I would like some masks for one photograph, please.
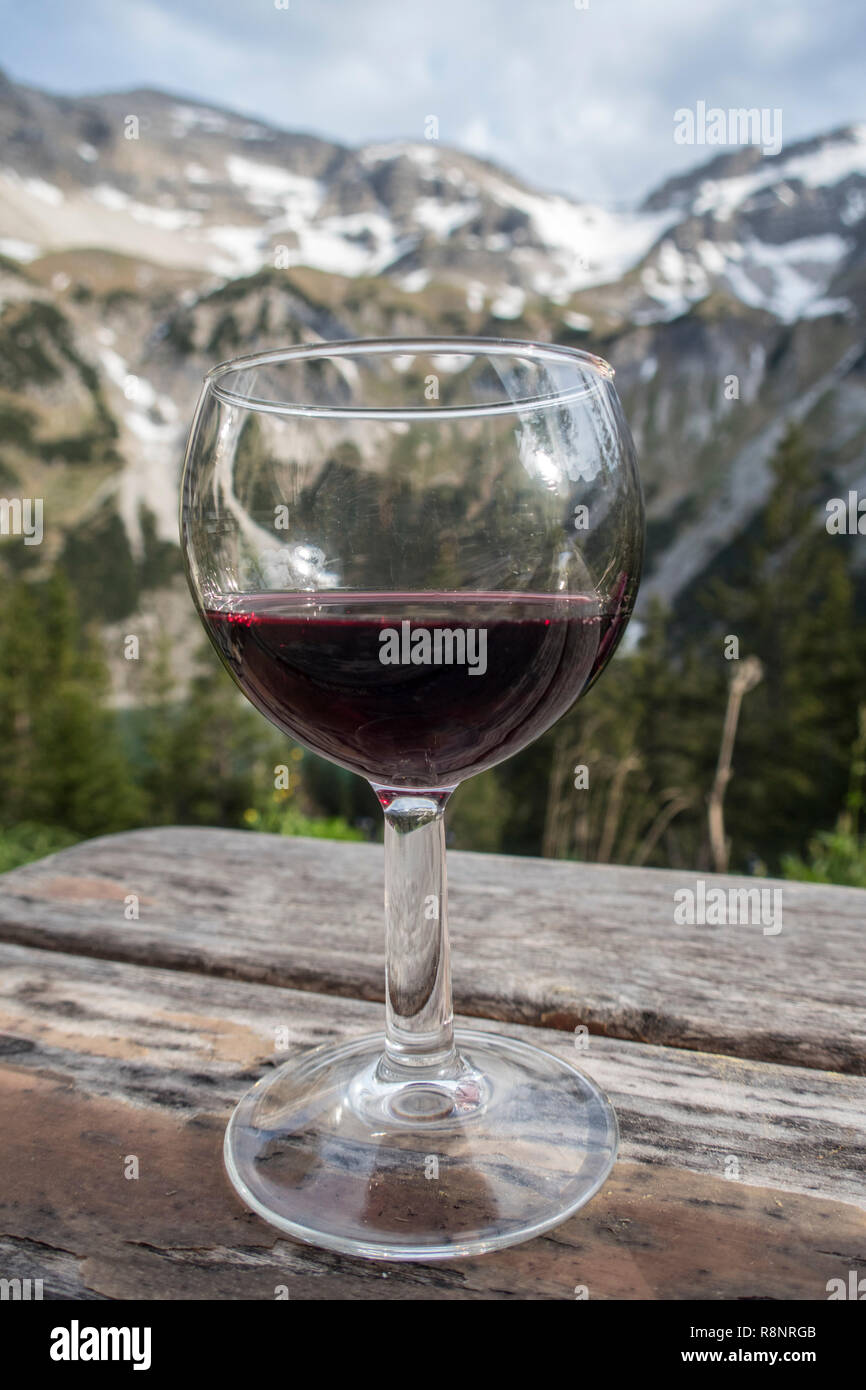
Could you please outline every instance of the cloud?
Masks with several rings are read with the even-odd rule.
[[[267,0],[123,0],[44,1],[39,7],[0,0],[6,62],[14,75],[56,90],[75,92],[139,85],[164,87],[248,112],[287,127],[312,131],[349,143],[394,138],[423,138],[425,116],[438,116],[441,139],[498,160],[534,183],[594,199],[633,201],[664,177],[700,160],[701,152],[673,143],[673,112],[702,98],[710,105],[782,107],[786,141],[862,117],[862,61],[866,40],[859,0],[798,0],[700,0],[590,0],[586,10],[568,0],[362,0],[291,0],[286,10]]]

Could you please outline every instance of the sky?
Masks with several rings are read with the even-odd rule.
[[[720,152],[674,142],[675,112],[706,106],[781,109],[783,144],[865,118],[866,8],[862,0],[443,0],[73,0],[0,0],[1,66],[13,79],[71,95],[148,86],[224,105],[292,130],[307,130],[351,145],[393,139],[424,139],[427,117],[437,117],[440,142],[496,161],[537,186],[616,205],[632,205],[661,181]]]

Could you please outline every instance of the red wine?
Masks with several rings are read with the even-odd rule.
[[[512,755],[544,732],[579,696],[611,654],[627,615],[616,603],[608,612],[595,595],[316,593],[233,595],[203,614],[214,644],[248,699],[280,729],[316,752],[378,784],[393,788],[442,789]]]

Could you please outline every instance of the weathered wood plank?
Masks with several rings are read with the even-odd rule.
[[[287,1029],[288,1050],[376,1029],[383,1011],[373,1003],[4,945],[0,957],[0,1250],[12,1252],[19,1277],[44,1277],[46,1296],[193,1298],[274,1298],[280,1284],[295,1298],[571,1298],[582,1284],[593,1298],[824,1298],[827,1280],[866,1268],[866,1154],[862,1122],[866,1083],[861,1079],[592,1036],[579,1063],[606,1088],[618,1109],[623,1135],[621,1158],[610,1181],[584,1211],[543,1239],[478,1259],[434,1266],[372,1265],[294,1244],[242,1209],[221,1170],[221,1138],[230,1107],[264,1067],[284,1060],[275,1050],[276,1030]],[[574,1040],[561,1031],[515,1026],[508,1030],[574,1059]],[[124,1178],[124,1159],[138,1157],[139,1179]]]
[[[20,1289],[10,1288],[9,1297],[13,1301],[17,1296],[23,1301],[74,1299],[102,1300],[103,1296],[86,1287],[81,1277],[81,1261],[74,1253],[56,1248],[44,1242],[0,1236],[0,1277],[8,1281],[21,1280]],[[35,1280],[41,1280],[41,1286],[36,1284]]]
[[[570,1030],[579,1023],[614,1037],[859,1074],[866,1072],[866,891],[708,875],[710,887],[780,889],[782,931],[766,935],[760,925],[686,926],[674,922],[674,891],[695,886],[694,874],[456,853],[449,858],[455,1001],[463,1013]],[[0,878],[0,940],[367,999],[382,998],[381,848],[202,829],[158,829],[95,840]],[[126,896],[137,895],[139,920],[125,919]]]

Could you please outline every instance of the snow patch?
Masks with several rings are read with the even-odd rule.
[[[436,171],[440,160],[440,152],[433,143],[419,144],[399,140],[368,145],[358,153],[360,161],[365,167],[371,167],[403,157],[409,160],[428,174]]]
[[[455,374],[466,370],[471,364],[473,360],[472,354],[447,353],[434,355],[430,361],[438,373],[445,374]]]
[[[296,174],[280,166],[266,164],[231,154],[226,160],[226,167],[230,180],[241,188],[249,201],[260,207],[284,207],[286,211],[305,218],[313,217],[320,207],[323,195],[322,186],[317,180]]]
[[[188,182],[196,184],[209,184],[213,182],[212,177],[209,172],[204,166],[194,162],[186,165],[184,170],[184,174]]]
[[[140,517],[141,508],[146,507],[154,516],[157,535],[164,540],[176,540],[177,490],[182,452],[182,439],[186,426],[179,418],[177,407],[169,396],[159,394],[147,379],[131,372],[126,361],[110,347],[104,345],[99,355],[107,377],[119,390],[124,399],[123,424],[136,441],[135,447],[127,451],[124,467],[117,481],[117,507],[134,553],[140,556],[143,546]]]
[[[223,114],[212,109],[178,105],[171,110],[171,133],[174,138],[183,138],[196,129],[213,134],[225,132],[228,128],[228,120]]]
[[[684,255],[671,239],[666,239],[660,246],[654,263],[644,268],[641,274],[641,284],[647,294],[661,306],[662,312],[658,317],[663,321],[677,317],[686,312],[691,304],[707,296],[711,288],[710,280],[703,266],[697,258]]]
[[[22,189],[31,196],[52,206],[58,206],[64,202],[64,195],[60,188],[39,178],[33,177],[23,177],[15,170],[11,168],[3,169],[3,177],[9,182]]]
[[[200,213],[190,211],[186,209],[157,207],[135,201],[129,195],[110,185],[103,184],[94,188],[91,193],[92,199],[112,211],[127,213],[137,221],[169,231],[176,231],[199,225],[202,219]]]
[[[250,275],[262,267],[267,248],[266,237],[261,227],[247,224],[238,226],[221,226],[209,227],[204,234],[207,241],[215,246],[220,254],[210,257],[207,262],[207,268],[221,275]]]
[[[562,315],[563,322],[566,326],[574,331],[581,332],[590,332],[593,326],[593,320],[590,316],[575,311],[567,310]]]
[[[211,229],[208,236],[230,254],[233,244],[243,264],[248,269],[255,253],[262,264],[261,247],[271,241],[282,247],[281,264],[285,266],[306,265],[327,272],[350,277],[378,273],[411,246],[397,241],[392,222],[383,213],[368,211],[316,219],[324,196],[323,186],[316,180],[295,174],[277,165],[269,165],[235,156],[228,156],[226,166],[230,179],[243,190],[248,200],[256,206],[271,213],[263,227],[245,229],[231,228]],[[292,236],[283,241],[287,232]]]
[[[641,271],[641,286],[660,307],[660,312],[639,313],[635,320],[642,323],[667,320],[679,316],[711,292],[714,281],[723,281],[737,298],[749,306],[770,312],[786,322],[807,315],[807,306],[824,294],[840,262],[850,250],[849,242],[833,233],[776,244],[751,239],[743,243],[701,241],[693,252],[683,253],[670,238],[660,245],[654,262]],[[826,308],[818,312],[835,312]]]
[[[466,289],[466,307],[473,313],[480,312],[484,306],[486,286],[481,281],[470,281]]]
[[[824,298],[812,301],[801,310],[800,317],[806,319],[813,319],[827,315],[848,312],[854,307],[848,298]]]
[[[26,263],[35,259],[40,255],[40,248],[34,244],[14,238],[0,237],[0,254],[12,259]]]
[[[523,310],[527,296],[522,289],[516,286],[509,286],[503,288],[498,292],[491,305],[491,313],[494,317],[502,319],[514,319],[519,317]]]
[[[400,288],[409,293],[417,293],[424,290],[430,282],[431,274],[428,270],[420,268],[410,272],[396,281]]]
[[[858,188],[851,190],[847,198],[845,206],[840,215],[841,219],[846,226],[852,226],[863,220],[866,215],[866,192]]]
[[[485,190],[502,206],[515,208],[525,213],[545,249],[558,257],[559,289],[571,291],[616,280],[641,259],[658,239],[681,215],[678,210],[667,209],[658,213],[616,213],[588,204],[575,204],[563,197],[531,193],[491,176]]]
[[[836,141],[810,153],[772,160],[750,173],[721,180],[706,180],[699,187],[692,211],[698,216],[712,213],[721,220],[727,220],[749,198],[759,191],[779,184],[790,197],[783,197],[783,201],[794,200],[794,195],[788,184],[790,180],[796,180],[810,188],[832,186],[852,175],[866,175],[866,127],[856,127],[852,141]]]
[[[414,221],[441,240],[445,240],[457,229],[473,219],[481,209],[477,202],[466,202],[446,203],[434,198],[424,198],[417,201],[411,215]]]
[[[839,263],[849,251],[849,244],[834,233],[791,241],[780,245],[771,245],[755,240],[746,242],[742,248],[742,259],[739,265],[728,264],[726,276],[734,292],[746,303],[755,307],[767,309],[788,323],[801,316],[809,317],[806,311],[813,302],[820,301]]]

